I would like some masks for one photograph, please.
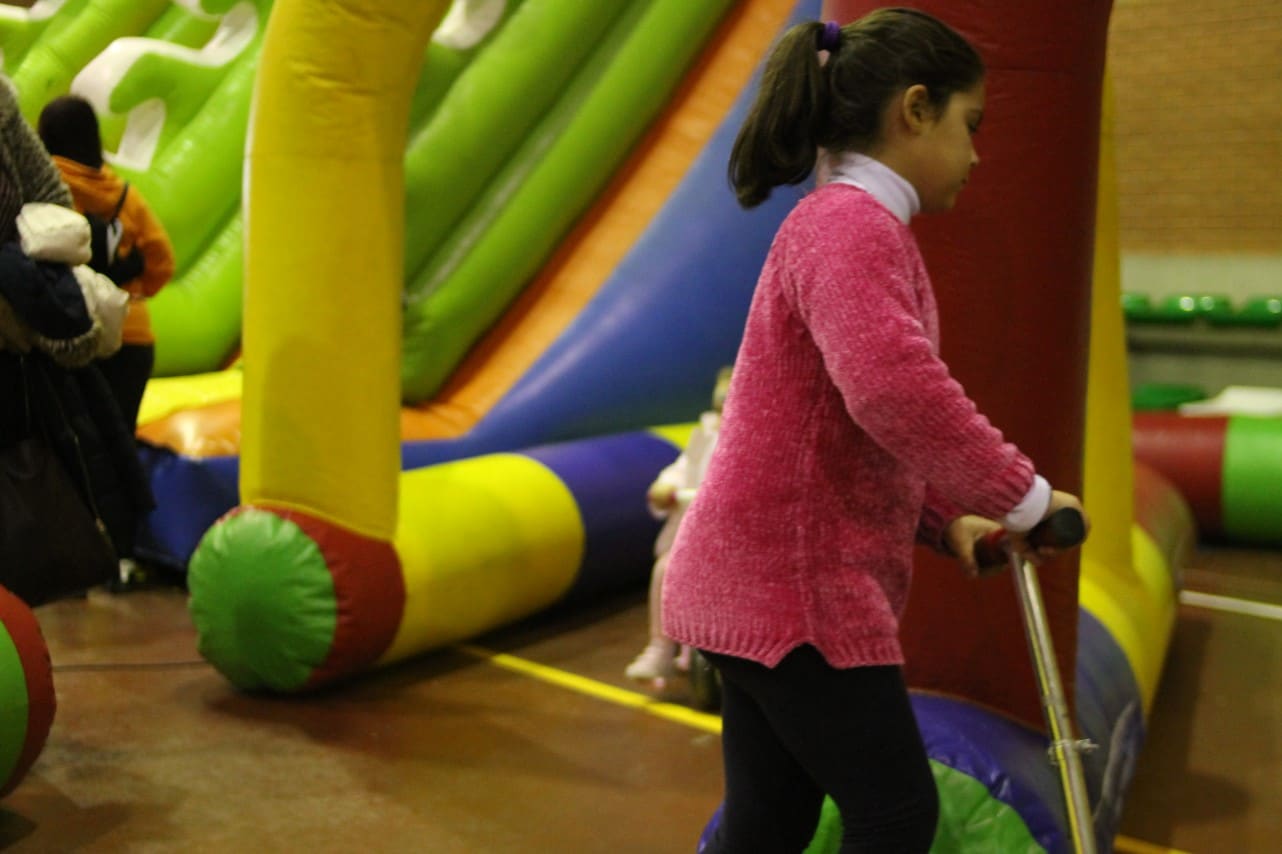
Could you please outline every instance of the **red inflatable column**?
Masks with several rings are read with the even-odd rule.
[[[943,354],[953,372],[992,421],[1035,460],[1038,470],[1056,487],[1080,494],[1101,96],[1110,0],[1064,3],[1051,0],[993,0],[965,2],[922,0],[912,5],[945,20],[978,47],[988,69],[986,115],[976,143],[981,162],[952,214],[919,217],[913,222],[940,301]],[[978,582],[967,580],[954,563],[922,550],[903,630],[910,685],[969,698],[1042,728],[1042,711],[1012,581],[1006,574]],[[1061,671],[1070,697],[1075,669],[1078,572],[1075,556],[1042,569],[1042,586]],[[846,23],[883,4],[827,0],[824,18]]]
[[[1175,485],[1189,503],[1201,535],[1211,538],[1225,535],[1223,506],[1224,466],[1230,419],[1228,415],[1187,417],[1174,412],[1136,412],[1133,417],[1133,438],[1135,459],[1150,466]]]

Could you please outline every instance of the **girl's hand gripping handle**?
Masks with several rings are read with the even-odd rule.
[[[1029,548],[1035,550],[1046,548],[1058,550],[1068,549],[1081,544],[1086,537],[1087,527],[1084,515],[1075,508],[1064,507],[1051,513],[1023,536]],[[981,570],[990,570],[1007,565],[1011,533],[999,528],[975,543],[975,560]]]

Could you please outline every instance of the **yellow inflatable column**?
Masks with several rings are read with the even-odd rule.
[[[1175,597],[1170,568],[1144,532],[1134,525],[1135,482],[1132,458],[1130,397],[1121,299],[1112,97],[1107,76],[1102,104],[1100,168],[1092,306],[1085,444],[1084,500],[1094,528],[1082,551],[1080,598],[1082,607],[1101,621],[1125,653],[1139,688],[1145,713],[1151,707],[1174,620]]]
[[[267,26],[252,105],[246,171],[246,255],[244,335],[244,403],[240,507],[207,533],[189,565],[191,608],[202,654],[239,687],[295,691],[367,667],[392,643],[404,606],[404,582],[392,539],[396,528],[399,458],[400,297],[403,280],[403,161],[410,98],[417,81],[427,40],[449,5],[445,0],[277,0]]]
[[[1132,505],[1133,490],[1130,405],[1123,319],[1121,309],[1117,198],[1114,169],[1111,89],[1106,80],[1102,106],[1092,303],[1088,393],[1086,415],[1084,497],[1093,521],[1093,531],[1083,548],[1084,556],[1114,567],[1129,567],[1132,563],[1130,529],[1133,516]]]
[[[410,97],[417,80],[426,41],[448,3],[417,0],[287,0],[275,4],[269,24],[253,103],[247,163],[247,257],[244,333],[245,381],[241,476],[242,501],[303,509],[379,539],[390,539],[394,531],[399,470],[399,370],[404,205],[403,160]]]

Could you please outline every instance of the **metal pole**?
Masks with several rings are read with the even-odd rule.
[[[1041,694],[1043,708],[1051,740],[1050,754],[1052,762],[1057,765],[1066,805],[1070,831],[1075,851],[1079,854],[1096,854],[1097,848],[1091,809],[1079,754],[1096,746],[1088,740],[1073,739],[1073,731],[1048,625],[1035,566],[1012,552],[1009,559],[1019,599],[1027,637]]]

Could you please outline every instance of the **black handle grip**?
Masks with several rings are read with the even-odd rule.
[[[1030,530],[1027,535],[1028,542],[1035,547],[1071,548],[1083,542],[1086,535],[1085,521],[1081,512],[1071,507],[1064,507],[1049,515]],[[988,535],[976,543],[975,550],[976,563],[981,568],[990,568],[1006,564],[1007,552],[1004,543],[1006,532],[1000,529]]]

